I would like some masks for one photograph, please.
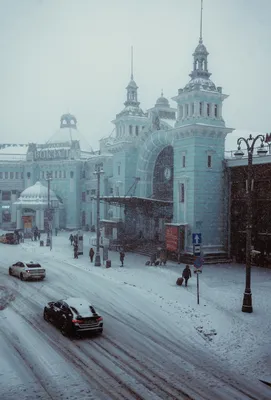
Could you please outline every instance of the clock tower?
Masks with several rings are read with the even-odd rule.
[[[200,33],[199,42],[193,54],[193,67],[190,75],[191,79],[184,87],[178,90],[178,94],[173,99],[177,104],[177,117],[174,144],[174,222],[187,224],[186,241],[186,249],[192,252],[193,248],[192,239],[192,233],[202,233],[202,249],[205,253],[222,253],[225,245],[224,197],[223,188],[223,165],[226,135],[234,129],[226,128],[222,113],[223,102],[228,96],[224,94],[221,86],[216,86],[210,78],[211,74],[208,68],[208,52],[203,42],[202,33],[202,8],[201,6]]]

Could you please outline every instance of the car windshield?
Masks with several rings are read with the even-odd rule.
[[[40,264],[28,263],[25,265],[29,268],[40,268],[41,267]]]

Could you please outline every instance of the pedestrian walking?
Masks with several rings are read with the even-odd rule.
[[[73,244],[73,242],[74,238],[72,234],[70,234],[69,239],[72,246]]]
[[[90,248],[89,255],[91,264],[93,261],[94,256],[94,252],[93,248]]]
[[[76,242],[74,245],[74,259],[78,259],[78,246]]]
[[[186,266],[183,271],[182,276],[184,278],[185,282],[185,286],[187,286],[187,284],[190,277],[191,279],[191,271],[189,265],[186,265]]]
[[[123,262],[124,264],[125,253],[122,251],[120,251],[120,257],[121,267],[125,266],[124,265]]]

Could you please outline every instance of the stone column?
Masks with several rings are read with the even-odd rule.
[[[41,210],[37,209],[35,215],[35,220],[36,226],[40,231],[40,211]]]
[[[22,217],[22,213],[21,209],[17,209],[16,214],[16,229],[20,229],[23,228]]]
[[[44,229],[44,211],[42,208],[40,211],[40,226],[39,228],[42,232]]]

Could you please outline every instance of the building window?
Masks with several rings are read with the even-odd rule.
[[[135,129],[137,129],[135,131],[137,137],[139,133],[139,127],[137,125]]]
[[[179,187],[179,202],[184,203],[185,199],[185,190],[184,183],[181,183]]]
[[[5,172],[5,179],[8,179],[8,172]]]
[[[120,165],[118,165],[118,175],[120,175]]]
[[[218,115],[218,107],[216,103],[214,106],[214,114],[216,118]]]
[[[208,161],[207,162],[208,168],[211,168],[212,166],[212,160],[211,155],[208,155]]]
[[[185,106],[185,116],[188,117],[189,115],[189,106],[187,103]]]
[[[63,173],[63,177],[65,180],[66,176],[66,171],[64,169]]]
[[[82,226],[85,226],[86,224],[86,215],[85,211],[82,211]]]
[[[3,172],[0,172],[0,179],[3,179]]]
[[[31,176],[30,172],[27,172],[27,177],[29,180]]]
[[[74,172],[72,171],[70,171],[70,178],[73,178],[74,176]]]
[[[9,211],[6,210],[2,212],[2,222],[4,223],[11,222],[11,215]]]
[[[203,116],[203,102],[200,102],[200,116]]]
[[[10,201],[11,199],[11,192],[9,191],[2,191],[2,201]]]
[[[58,176],[58,171],[55,171],[55,178],[59,177]]]
[[[84,192],[82,192],[82,202],[86,202],[86,193]]]
[[[129,129],[129,134],[132,135],[132,126],[130,124]]]
[[[181,104],[178,109],[179,113],[179,119],[182,119],[183,117],[183,107]]]
[[[91,189],[91,195],[95,195],[96,194],[96,190],[95,189]]]
[[[211,106],[208,102],[207,104],[207,116],[210,116],[210,112]]]
[[[21,174],[21,179],[24,179],[24,176],[22,171]]]
[[[113,187],[111,187],[110,190],[110,194],[113,195],[114,191],[113,192]]]
[[[14,172],[10,172],[10,179],[14,179]]]
[[[192,117],[194,115],[195,109],[195,105],[193,102],[191,105],[191,111]]]
[[[62,178],[62,171],[59,171],[59,178]]]
[[[19,172],[16,172],[15,175],[15,179],[19,179]]]
[[[185,168],[186,164],[186,158],[184,154],[182,157],[182,167]]]

